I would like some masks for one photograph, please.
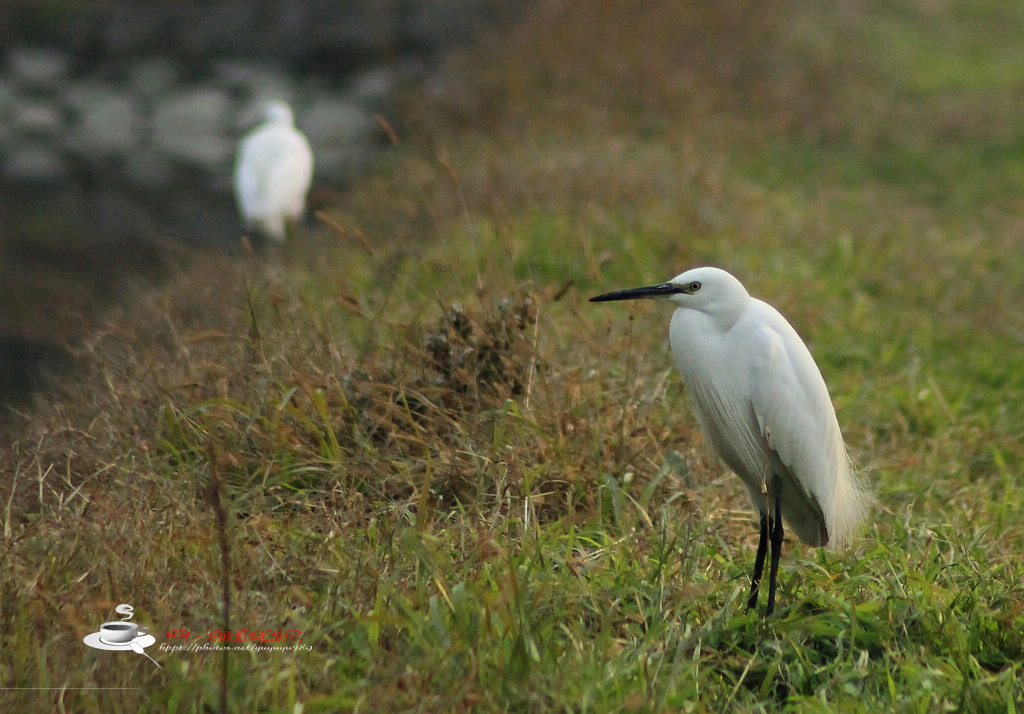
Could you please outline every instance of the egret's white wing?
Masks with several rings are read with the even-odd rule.
[[[694,398],[694,407],[705,439],[745,484],[755,508],[763,512],[768,508],[765,488],[770,472],[782,477],[783,514],[796,534],[809,545],[846,544],[864,514],[867,500],[852,477],[846,453],[826,387],[811,356],[795,331],[772,306],[750,298],[734,322],[722,321],[718,315],[696,309],[676,309],[670,332],[675,361]]]
[[[767,438],[768,446],[788,472],[792,483],[783,485],[783,513],[801,539],[812,545],[845,545],[865,511],[865,499],[854,482],[842,437],[825,383],[806,346],[786,320],[772,307],[755,299],[749,316],[758,324],[761,355],[754,363],[750,395],[761,433]],[[814,524],[814,512],[821,523]]]
[[[763,355],[763,335],[739,323],[724,332],[717,332],[709,317],[697,311],[677,310],[673,317],[672,329],[673,353],[682,376],[693,397],[695,412],[706,440],[712,448],[742,480],[756,509],[764,511],[767,505],[762,492],[771,456],[750,394],[755,377],[755,361]]]

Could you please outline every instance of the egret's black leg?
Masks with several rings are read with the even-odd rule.
[[[768,546],[769,536],[769,518],[766,512],[760,513],[760,538],[755,560],[754,569],[752,576],[750,594],[747,605],[747,610],[755,608],[757,603],[759,586],[762,576],[764,563]]]
[[[783,539],[783,526],[781,508],[781,480],[778,475],[774,475],[772,492],[774,496],[774,516],[770,525],[771,558],[769,578],[769,592],[766,616],[773,614],[777,584],[777,577]]]

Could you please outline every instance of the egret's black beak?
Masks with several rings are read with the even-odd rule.
[[[589,302],[617,301],[622,300],[663,298],[683,291],[680,287],[671,283],[663,283],[663,284],[622,290],[609,293],[590,298]]]

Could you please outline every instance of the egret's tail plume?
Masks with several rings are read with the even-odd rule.
[[[827,513],[827,524],[829,535],[829,547],[840,549],[849,546],[865,518],[874,498],[858,478],[844,448],[841,455],[842,462],[833,484],[830,507]]]

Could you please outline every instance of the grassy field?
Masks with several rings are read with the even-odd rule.
[[[954,2],[738,3],[541,0],[521,24],[448,59],[437,86],[408,96],[393,123],[400,141],[372,176],[323,207],[327,217],[272,260],[209,257],[116,316],[82,348],[83,370],[29,411],[3,463],[0,598],[0,686],[2,711],[155,711],[322,712],[1017,711],[1024,702],[1024,485],[1021,480],[1024,426],[1024,262],[1024,8],[994,0]],[[758,534],[741,483],[709,457],[668,352],[668,306],[586,303],[595,293],[663,281],[698,263],[724,266],[791,319],[823,370],[852,454],[879,501],[862,535],[847,552],[815,551],[787,537],[775,616],[743,611]],[[163,664],[81,644],[124,601],[166,642],[166,631],[257,630],[301,631],[302,651],[148,651]]]

